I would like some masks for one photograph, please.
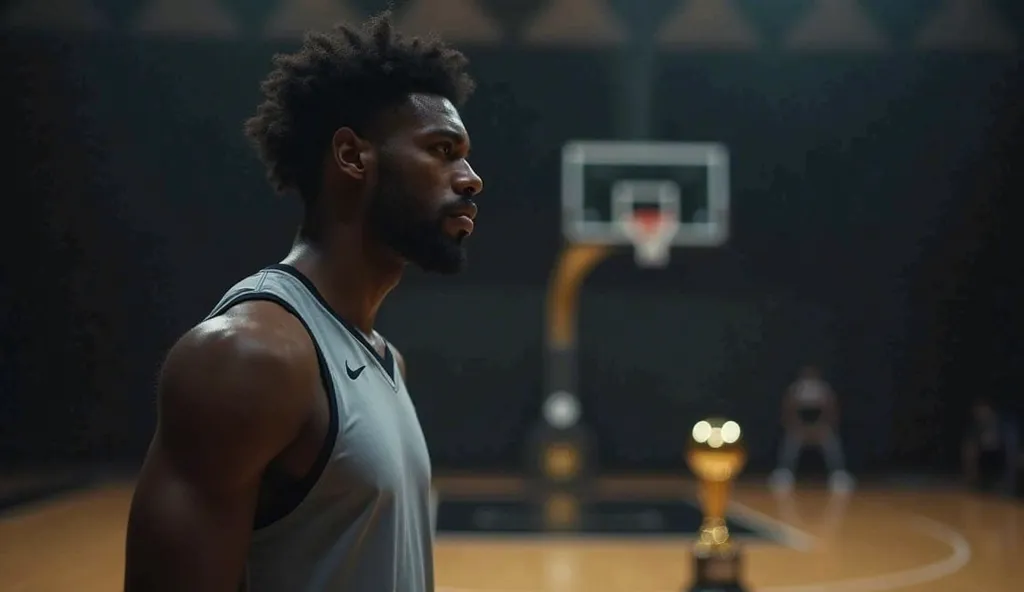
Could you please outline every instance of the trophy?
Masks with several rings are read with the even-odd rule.
[[[698,540],[693,550],[695,578],[688,590],[692,592],[745,592],[744,588],[740,582],[740,554],[738,548],[730,538],[725,519],[727,505],[732,482],[745,464],[746,454],[742,441],[740,427],[736,422],[717,418],[701,420],[694,425],[686,453],[687,463],[700,482],[700,501],[703,517]]]

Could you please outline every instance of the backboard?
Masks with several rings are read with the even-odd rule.
[[[678,219],[680,225],[671,240],[671,246],[714,247],[724,245],[729,235],[730,190],[729,155],[724,145],[713,143],[611,141],[572,141],[562,148],[562,175],[563,233],[568,242],[600,244],[633,244],[624,222],[638,210],[656,209],[663,215]]]

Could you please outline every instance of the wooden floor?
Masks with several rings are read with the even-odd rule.
[[[784,542],[754,541],[745,545],[748,587],[757,592],[859,592],[901,590],[924,592],[1020,592],[1024,587],[1024,504],[951,491],[905,491],[865,488],[844,499],[818,490],[800,490],[780,500],[760,486],[740,486],[734,495],[733,514],[781,533]],[[437,592],[676,592],[687,582],[690,572],[686,539],[635,540],[610,538],[562,539],[538,537],[507,539],[477,536],[439,538],[436,553]],[[0,590],[7,592],[108,592],[120,590],[126,510],[132,491],[129,483],[68,495],[0,517]],[[657,487],[681,492],[686,484],[619,481],[605,485],[627,491]],[[494,487],[457,479],[440,488]]]

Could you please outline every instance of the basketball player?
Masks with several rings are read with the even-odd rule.
[[[965,476],[970,485],[982,491],[1000,490],[1005,493],[1014,492],[1017,463],[1018,436],[1015,422],[1010,415],[998,412],[993,404],[986,397],[978,397],[973,401],[969,425],[962,446],[962,459]]]
[[[843,454],[838,434],[838,423],[839,409],[837,396],[827,382],[823,380],[817,367],[807,366],[802,369],[799,377],[788,389],[783,404],[783,419],[784,436],[779,459],[779,467],[772,475],[773,485],[783,491],[792,487],[796,465],[801,451],[807,444],[821,447],[830,475],[830,487],[836,491],[847,491],[852,485],[852,479],[845,470]]]
[[[433,590],[430,459],[414,406],[405,387],[403,358],[373,327],[382,300],[397,284],[407,262],[432,272],[455,273],[464,266],[463,240],[471,233],[482,181],[468,164],[469,140],[457,108],[474,89],[463,55],[437,42],[399,37],[385,12],[361,29],[342,27],[332,33],[308,35],[298,53],[275,57],[275,68],[263,84],[264,100],[246,126],[277,189],[302,198],[305,214],[293,248],[281,263],[264,268],[230,287],[205,320],[186,333],[168,352],[159,381],[158,424],[132,500],[127,535],[125,589],[131,592],[315,592],[421,592]]]

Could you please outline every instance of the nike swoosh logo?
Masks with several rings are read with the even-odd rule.
[[[364,370],[366,366],[364,365],[354,370],[349,367],[348,361],[346,361],[346,371],[349,378],[353,380],[357,379]]]

